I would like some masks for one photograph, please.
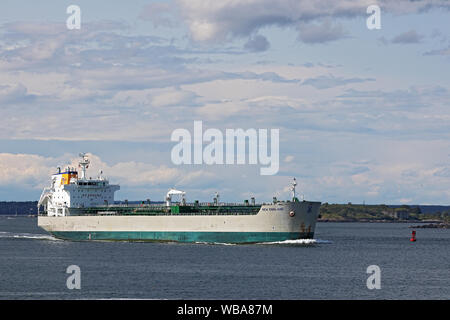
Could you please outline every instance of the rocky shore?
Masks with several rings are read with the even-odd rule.
[[[450,229],[450,224],[446,223],[430,223],[428,224],[416,226],[410,226],[410,228],[431,228],[446,229]]]

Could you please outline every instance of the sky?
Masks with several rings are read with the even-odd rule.
[[[290,0],[270,0],[74,1],[43,1],[3,0],[0,6],[0,201],[37,200],[58,166],[76,165],[78,153],[88,152],[92,165],[87,174],[95,177],[101,169],[112,183],[121,184],[115,199],[141,199],[162,200],[170,187],[187,192],[187,200],[211,201],[218,190],[222,201],[242,201],[254,196],[259,202],[290,198],[289,185],[293,177],[297,178],[299,195],[306,199],[332,203],[437,204],[448,205],[450,201],[450,43],[449,23],[450,2],[442,0],[351,0],[336,1]],[[170,139],[175,129],[184,129],[194,133],[194,121],[202,121],[204,129],[256,129],[279,129],[279,171],[274,175],[260,175],[261,164],[174,164],[170,154],[176,143]],[[71,4],[81,8],[80,29],[68,29],[66,22],[70,16],[66,11]],[[380,7],[381,29],[369,29],[367,7],[374,4]]]

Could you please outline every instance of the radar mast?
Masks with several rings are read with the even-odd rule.
[[[80,167],[82,171],[81,170],[81,175],[80,179],[82,180],[86,180],[86,170],[89,166],[90,162],[88,158],[86,153],[80,153],[79,155],[81,159],[79,161],[79,167]]]

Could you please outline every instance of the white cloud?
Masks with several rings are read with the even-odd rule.
[[[152,97],[151,104],[156,107],[179,106],[189,106],[194,104],[197,97],[195,93],[178,89],[176,90],[168,90]]]
[[[0,153],[0,185],[4,186],[13,185],[25,185],[32,188],[42,188],[45,184],[45,180],[48,179],[52,172],[52,166],[56,166],[58,160],[54,158],[48,158],[32,154],[20,154]]]
[[[242,0],[238,1],[230,0],[217,1],[213,0],[178,0],[179,10],[182,14],[189,27],[192,38],[197,41],[212,41],[219,42],[234,37],[247,37],[264,27],[270,26],[295,27],[299,25],[326,18],[340,18],[345,19],[359,16],[366,17],[366,10],[368,6],[374,4],[372,0],[344,0],[340,1],[328,0],[318,2],[313,0],[284,0],[280,1],[264,0]],[[397,14],[406,14],[423,12],[432,8],[450,8],[450,4],[444,0],[423,0],[415,1],[401,0],[395,1],[381,0],[376,2],[381,6],[383,12],[389,12]],[[304,25],[305,29],[299,28],[301,39],[308,43],[325,42],[343,37],[345,34],[339,26],[332,27],[326,24],[319,27],[312,25]]]
[[[34,95],[29,94],[27,88],[21,83],[16,84],[18,85],[10,86],[8,85],[4,86],[0,86],[0,103],[4,104],[15,103],[22,103],[29,102],[34,99]]]
[[[195,182],[196,179],[202,178],[203,184],[215,176],[211,173],[200,169],[187,172],[181,168],[169,167],[165,165],[161,165],[157,166],[150,163],[135,161],[118,162],[114,164],[108,164],[95,154],[88,153],[91,164],[87,172],[88,177],[96,178],[101,170],[104,176],[109,177],[111,183],[119,183],[127,187],[150,187],[158,185],[176,185],[185,186]],[[22,154],[0,153],[0,186],[6,186],[10,184],[39,189],[50,184],[50,176],[55,173],[58,166],[63,169],[68,166],[78,168],[78,158],[72,155],[65,154],[56,158],[45,157],[34,154]]]
[[[348,78],[348,79],[340,77],[336,77],[332,75],[322,75],[317,77],[305,79],[302,83],[302,85],[310,85],[318,89],[326,89],[331,88],[336,86],[340,86],[348,84],[365,82],[368,81],[375,81],[375,78]]]

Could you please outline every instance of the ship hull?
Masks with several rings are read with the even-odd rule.
[[[91,232],[85,231],[58,231],[50,233],[58,239],[77,241],[94,240],[117,241],[143,241],[166,242],[184,242],[207,243],[250,243],[273,242],[300,239],[312,239],[314,235],[313,231],[309,233],[293,232],[142,232],[102,231]]]
[[[287,202],[267,205],[263,205],[257,214],[238,215],[187,215],[175,214],[151,216],[147,215],[109,215],[105,216],[97,215],[72,215],[60,217],[48,216],[38,216],[38,225],[56,237],[68,240],[101,240],[124,241],[165,241],[188,242],[223,243],[254,243],[313,238],[316,222],[319,212],[320,202]]]

